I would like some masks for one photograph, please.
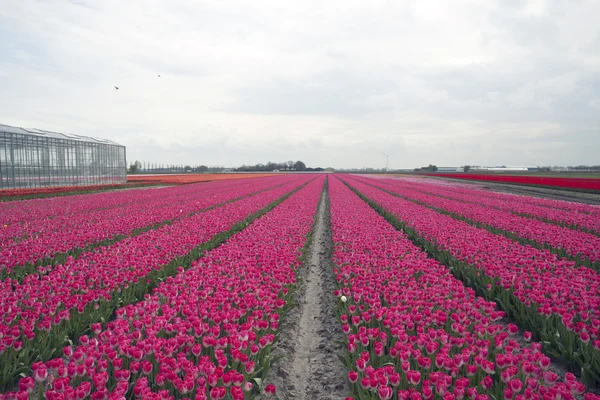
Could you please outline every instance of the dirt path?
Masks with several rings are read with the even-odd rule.
[[[318,218],[313,235],[313,239],[305,265],[300,269],[298,279],[299,283],[295,293],[296,307],[286,317],[273,353],[284,357],[274,364],[266,381],[276,384],[277,390],[277,399],[300,399],[305,400],[314,399],[333,400],[344,399],[349,393],[347,385],[347,371],[337,356],[341,349],[337,341],[344,338],[334,313],[334,306],[337,299],[333,295],[335,279],[331,267],[331,253],[333,249],[330,228],[328,194],[324,192],[319,205]]]

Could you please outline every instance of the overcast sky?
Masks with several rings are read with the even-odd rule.
[[[128,160],[233,166],[269,161],[302,160],[309,166],[358,167],[385,167],[383,152],[396,152],[389,159],[390,169],[423,165],[458,166],[465,164],[548,165],[600,164],[600,0],[493,0],[338,1],[316,0],[289,1],[77,0],[0,0],[0,123],[108,138],[127,146]]]

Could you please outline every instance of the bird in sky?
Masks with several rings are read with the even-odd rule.
[[[115,89],[118,90],[119,90],[119,87],[118,86],[114,86]]]
[[[159,79],[161,76],[162,75],[158,75]]]

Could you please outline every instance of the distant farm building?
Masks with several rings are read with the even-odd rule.
[[[534,166],[496,166],[492,167],[484,166],[471,166],[470,169],[472,171],[481,171],[504,172],[519,172],[534,171],[538,171],[540,167]]]
[[[25,129],[0,124],[0,189],[31,188],[57,186],[77,186],[126,183],[126,151],[125,147],[109,140],[94,138],[71,134],[65,134],[35,129]]]
[[[459,167],[438,167],[436,172],[462,172],[463,170],[463,168]]]

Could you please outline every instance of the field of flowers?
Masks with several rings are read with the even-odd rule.
[[[4,201],[74,195],[125,189],[132,189],[140,187],[148,187],[162,185],[175,185],[204,182],[253,178],[257,178],[269,176],[273,176],[273,174],[158,174],[154,175],[127,175],[127,183],[123,184],[88,185],[84,186],[54,186],[35,188],[28,188],[0,190],[0,201]]]
[[[98,185],[76,186],[57,186],[41,188],[28,188],[16,189],[0,190],[0,200],[5,200],[46,197],[58,196],[64,194],[79,193],[130,188],[134,188],[141,185],[136,183],[131,184],[112,184]]]
[[[322,377],[312,372],[337,363],[336,381],[348,394],[347,400],[571,400],[599,400],[600,373],[600,207],[495,193],[467,185],[414,178],[288,174],[156,188],[8,202],[0,210],[0,399],[278,399],[277,382],[271,369],[281,352],[272,350],[281,340],[290,342],[281,348],[293,349],[297,341],[291,333],[315,328],[310,326],[292,326],[308,319],[285,317],[315,306],[302,288],[311,280],[312,294],[331,306],[330,322],[338,337],[321,336],[337,346],[340,353],[328,353],[314,345],[318,358],[309,353],[293,353],[305,366],[293,369],[295,386],[284,389],[303,398],[330,398],[326,392],[313,391]],[[302,337],[305,343],[322,343],[313,336],[328,334],[321,327]],[[314,253],[328,259],[314,274]],[[317,381],[309,395],[302,381]],[[310,277],[304,273],[307,262],[313,268]],[[286,374],[277,361],[277,374]]]
[[[508,315],[522,328],[532,332],[534,338],[541,341],[549,354],[565,360],[570,368],[580,373],[585,383],[592,384],[600,380],[600,276],[598,272],[544,249],[537,249],[512,238],[480,228],[462,220],[436,211],[424,205],[392,195],[378,188],[379,180],[365,183],[365,179],[350,177],[345,180],[393,222],[410,234],[412,239],[439,261],[452,268],[453,273],[487,299],[496,301]]]
[[[4,224],[0,230],[0,277],[29,274],[40,265],[44,266],[57,262],[65,262],[68,256],[80,253],[84,249],[117,241],[122,238],[184,218],[211,207],[277,186],[284,182],[285,178],[279,178],[247,180],[242,182],[226,181],[213,182],[188,188],[176,187],[98,194],[87,196],[83,200],[78,196],[65,198],[30,201],[25,204],[9,203],[0,210],[0,221]]]
[[[468,174],[464,173],[456,174],[438,174],[427,174],[433,176],[449,178],[464,179],[479,181],[498,182],[527,185],[541,186],[574,189],[596,191],[600,191],[600,179],[596,178],[568,178],[556,177],[534,176],[525,176],[482,174]]]
[[[138,183],[181,184],[185,184],[202,182],[223,180],[255,178],[269,176],[273,176],[273,174],[265,173],[255,173],[249,174],[237,173],[235,174],[227,173],[221,174],[171,174],[127,175],[127,183]]]
[[[564,221],[568,212],[558,213],[553,221],[554,215],[542,208],[541,212],[547,221],[542,220],[534,207],[519,207],[510,204],[506,205],[504,199],[489,199],[480,197],[481,190],[467,190],[463,189],[463,193],[454,193],[449,189],[440,189],[433,185],[420,185],[401,181],[387,180],[380,180],[377,185],[392,193],[435,209],[441,212],[461,217],[479,226],[485,227],[494,232],[507,233],[521,239],[523,243],[556,251],[558,255],[569,257],[586,266],[600,269],[600,236],[595,232],[600,230],[600,217],[597,213],[593,214],[581,214],[577,217],[572,218],[570,226],[565,226]],[[527,216],[515,214],[514,209],[527,210]],[[582,224],[586,231],[581,231],[578,222]]]
[[[128,392],[138,398],[224,398],[243,399],[248,392],[259,390],[269,363],[269,346],[274,340],[280,314],[285,311],[288,286],[295,284],[294,271],[298,267],[322,190],[324,177],[305,179],[301,187],[294,183],[263,200],[262,206],[295,188],[300,189],[271,211],[259,218],[246,229],[234,235],[223,245],[207,253],[201,259],[192,261],[189,268],[178,267],[174,276],[158,284],[138,301],[115,310],[114,319],[107,323],[93,322],[89,334],[79,337],[76,345],[67,345],[61,348],[60,357],[32,364],[33,376],[20,379],[18,393],[8,393],[7,397],[27,396],[35,390],[47,398],[123,398]],[[262,205],[256,200],[238,208],[243,212],[252,212],[249,208],[260,209]],[[222,218],[234,211],[223,212]]]
[[[503,323],[504,313],[493,301],[487,301],[454,277],[449,268],[430,258],[405,235],[396,229],[337,179],[329,182],[331,202],[331,226],[335,248],[334,254],[335,272],[339,286],[336,295],[340,298],[339,319],[346,337],[346,361],[353,399],[463,399],[494,399],[570,398],[585,393],[586,387],[569,372],[561,377],[549,369],[550,360],[542,351],[542,343],[532,341],[532,333],[527,331],[520,337],[518,325]]]

